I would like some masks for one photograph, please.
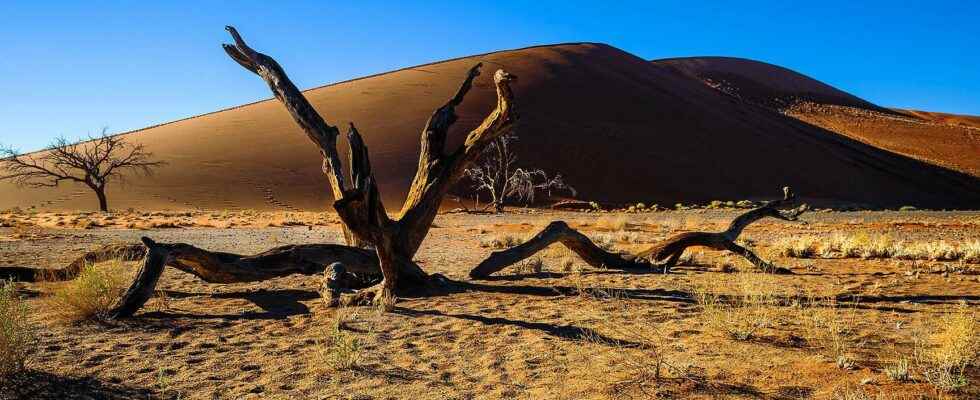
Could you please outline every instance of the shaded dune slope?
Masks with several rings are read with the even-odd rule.
[[[874,146],[976,176],[980,176],[980,117],[911,110],[886,109],[870,103],[791,70],[762,62],[729,57],[694,57],[653,61],[657,64],[668,65],[730,96],[776,110],[803,121]]]
[[[489,78],[495,68],[505,68],[521,78],[514,87],[522,116],[517,147],[522,164],[562,172],[583,199],[616,203],[643,202],[648,203],[703,202],[715,199],[771,198],[782,185],[792,185],[806,198],[817,203],[851,203],[887,207],[910,204],[922,207],[959,208],[980,206],[980,182],[977,177],[890,152],[790,116],[757,101],[747,101],[715,89],[672,63],[650,62],[603,44],[582,43],[528,48],[445,61],[308,90],[306,94],[329,123],[342,126],[353,120],[370,148],[373,167],[388,208],[396,208],[403,199],[416,168],[419,131],[432,110],[451,95],[468,68],[480,60],[487,66],[462,107],[449,146],[456,146],[492,107],[495,97]],[[320,170],[320,156],[278,102],[269,100],[129,133],[130,139],[141,142],[170,164],[151,178],[132,180],[109,191],[111,208],[328,209],[330,193]],[[94,196],[73,185],[51,190],[20,189],[0,183],[0,207],[93,208]],[[822,84],[820,91],[836,104],[877,107]],[[791,79],[780,84],[791,89],[797,84]]]

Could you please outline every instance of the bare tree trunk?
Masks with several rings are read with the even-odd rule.
[[[373,301],[379,295],[394,296],[399,282],[412,278],[427,277],[421,269],[408,267],[431,226],[443,197],[485,147],[496,138],[510,130],[517,118],[512,102],[514,96],[509,83],[516,78],[500,69],[493,77],[499,99],[496,107],[477,128],[470,132],[462,146],[448,153],[445,148],[448,131],[457,119],[455,109],[472,87],[473,81],[479,74],[480,63],[471,69],[455,95],[432,114],[422,131],[420,139],[421,153],[416,174],[402,209],[394,219],[388,216],[372,174],[367,148],[356,128],[351,124],[348,131],[349,157],[349,181],[344,177],[336,147],[339,130],[325,121],[289,79],[281,67],[270,57],[250,48],[233,27],[227,27],[236,44],[223,46],[228,55],[246,69],[261,77],[310,139],[319,147],[324,159],[323,169],[333,189],[335,201],[334,206],[343,222],[357,238],[374,246],[383,278],[379,287],[366,290],[349,299],[353,302]]]
[[[667,273],[677,262],[688,247],[700,246],[718,250],[728,250],[744,257],[763,272],[772,273],[792,273],[788,269],[775,266],[761,259],[748,249],[738,245],[735,241],[744,228],[755,221],[767,217],[772,217],[789,221],[794,221],[809,208],[805,204],[791,210],[781,211],[777,208],[789,205],[795,197],[787,186],[784,190],[784,199],[770,202],[758,208],[745,212],[734,219],[726,230],[721,232],[688,232],[672,236],[633,256],[625,256],[608,252],[598,247],[586,236],[571,228],[562,221],[554,221],[533,238],[520,245],[505,250],[493,252],[488,258],[470,272],[471,278],[484,278],[532,255],[556,242],[560,242],[581,257],[588,264],[597,268],[608,268],[628,270],[643,270],[652,271],[653,264],[647,261],[662,262],[660,271]]]
[[[95,192],[98,198],[100,211],[104,212],[108,212],[107,199],[104,186],[102,187],[96,186],[91,187]]]

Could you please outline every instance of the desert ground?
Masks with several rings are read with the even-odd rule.
[[[952,390],[944,388],[936,361],[951,337],[977,341],[976,316],[980,307],[980,212],[894,211],[866,212],[810,212],[796,222],[766,219],[750,226],[739,240],[764,258],[792,270],[793,275],[758,274],[747,261],[726,252],[693,249],[670,274],[625,272],[590,268],[557,243],[540,254],[539,259],[503,270],[488,280],[471,280],[467,273],[497,247],[528,237],[553,220],[563,220],[612,249],[635,252],[675,232],[721,230],[739,210],[702,210],[593,213],[514,209],[502,215],[440,213],[415,260],[428,272],[445,274],[452,282],[446,293],[433,297],[400,299],[390,311],[369,307],[326,308],[319,296],[321,277],[296,275],[252,284],[209,284],[174,269],[166,270],[155,296],[135,318],[115,321],[70,321],[51,299],[63,282],[17,283],[18,293],[26,298],[40,338],[26,372],[3,388],[0,398],[362,399],[607,398],[860,399],[979,398],[980,374],[975,353]],[[343,243],[338,218],[330,213],[204,212],[32,213],[18,212],[0,214],[0,266],[60,267],[91,247],[149,236],[157,241],[190,243],[206,249],[247,254],[288,243]],[[138,264],[102,266],[128,284]],[[859,243],[853,257],[826,246],[842,237]],[[944,246],[961,246],[954,257],[934,253]],[[921,256],[902,257],[904,250],[930,248]],[[969,332],[949,332],[970,318]]]

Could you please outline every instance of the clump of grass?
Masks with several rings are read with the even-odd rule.
[[[803,322],[805,328],[808,341],[820,349],[835,362],[840,369],[850,369],[855,368],[854,351],[859,345],[855,328],[857,320],[854,310],[841,310],[834,300],[828,300],[823,304],[818,304],[814,300],[804,305],[799,319]]]
[[[902,357],[889,364],[884,367],[883,371],[888,378],[894,381],[901,382],[911,381],[911,365],[908,358]]]
[[[732,279],[713,280],[693,288],[692,292],[702,309],[702,314],[711,330],[717,332],[723,332],[733,339],[742,341],[751,339],[761,330],[772,325],[776,316],[776,307],[779,284],[768,274],[741,272],[732,275]]]
[[[539,257],[532,257],[523,261],[515,267],[517,274],[532,275],[539,274],[543,271],[544,267],[544,261]]]
[[[780,250],[780,254],[784,256],[798,258],[812,258],[817,254],[819,243],[817,237],[810,235],[805,236],[785,237],[777,241],[774,246]]]
[[[36,342],[36,327],[27,320],[29,311],[26,304],[18,297],[14,283],[10,281],[0,281],[0,384],[10,376],[23,370]]]
[[[383,291],[377,299],[374,299],[374,305],[378,314],[382,314],[387,313],[393,311],[398,299],[397,296],[390,293],[386,293]]]
[[[575,262],[572,257],[563,257],[559,262],[559,266],[562,272],[571,272],[574,270]]]
[[[66,282],[54,290],[48,301],[52,309],[58,317],[67,322],[76,322],[86,320],[99,320],[106,319],[111,308],[119,298],[124,288],[124,282],[116,272],[122,263],[117,261],[106,262],[106,263],[86,265],[74,280]]]
[[[480,246],[485,248],[498,249],[504,249],[516,246],[522,244],[524,240],[512,235],[498,235],[489,238],[485,238],[480,241]]]
[[[948,392],[953,392],[968,385],[969,381],[965,373],[967,367],[979,361],[978,356],[980,352],[980,336],[977,331],[978,323],[976,314],[964,304],[954,311],[943,316],[933,327],[933,331],[926,334],[918,336],[915,345],[915,357],[918,368],[924,378],[937,389]]]
[[[871,234],[864,232],[853,234],[836,233],[828,237],[809,235],[786,238],[776,241],[773,246],[784,256],[798,258],[863,258],[867,259],[892,258],[907,260],[960,261],[971,263],[980,263],[980,240],[972,240],[959,243],[949,243],[943,240],[927,242],[911,242],[897,241],[887,234]]]
[[[357,366],[361,358],[361,341],[346,329],[346,324],[355,319],[357,315],[347,308],[341,307],[336,310],[336,315],[326,331],[324,340],[317,342],[317,347],[313,353],[313,365],[318,368],[325,368],[331,371],[351,370]]]
[[[609,234],[600,234],[596,235],[591,239],[595,245],[606,251],[611,252],[615,251],[615,240],[613,236]]]

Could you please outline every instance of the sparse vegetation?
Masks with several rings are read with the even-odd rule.
[[[916,361],[916,367],[924,379],[940,390],[947,392],[953,392],[968,385],[970,380],[965,373],[966,368],[980,361],[980,335],[976,312],[967,306],[963,305],[946,314],[930,327],[930,330],[916,337],[914,357]]]
[[[864,232],[853,234],[842,234],[838,233],[828,236],[807,235],[786,237],[775,242],[774,247],[784,256],[798,258],[862,258],[866,259],[889,258],[908,260],[956,261],[972,263],[980,263],[980,240],[968,240],[957,243],[951,243],[943,240],[933,241],[897,241],[887,234],[871,234]]]
[[[524,242],[521,238],[513,235],[496,235],[491,237],[482,239],[480,242],[480,247],[495,249],[504,249],[516,246]]]
[[[724,278],[711,280],[693,288],[692,292],[700,307],[706,324],[712,332],[723,332],[733,339],[742,341],[751,339],[761,330],[771,326],[774,322],[779,289],[779,284],[768,274],[741,272]]]
[[[854,349],[860,346],[856,333],[857,318],[853,309],[841,309],[834,300],[824,300],[818,301],[810,300],[802,303],[800,319],[804,325],[808,342],[813,346],[820,350],[836,364],[839,369],[852,369],[856,367]]]
[[[106,263],[86,265],[74,280],[61,283],[59,287],[55,288],[48,300],[51,310],[65,322],[76,322],[86,320],[100,320],[108,317],[108,312],[120,297],[124,288],[125,282],[120,275],[121,263],[117,261],[111,261]]]
[[[313,353],[312,366],[321,372],[350,370],[356,367],[360,361],[362,346],[360,339],[348,330],[346,325],[357,318],[357,314],[352,309],[341,307],[336,309],[336,313],[333,319],[326,329],[324,340],[317,342],[317,347]]]
[[[23,370],[29,357],[34,350],[37,335],[36,328],[28,319],[29,311],[27,305],[18,296],[15,284],[10,281],[0,281],[0,387],[4,384],[7,378]]]

